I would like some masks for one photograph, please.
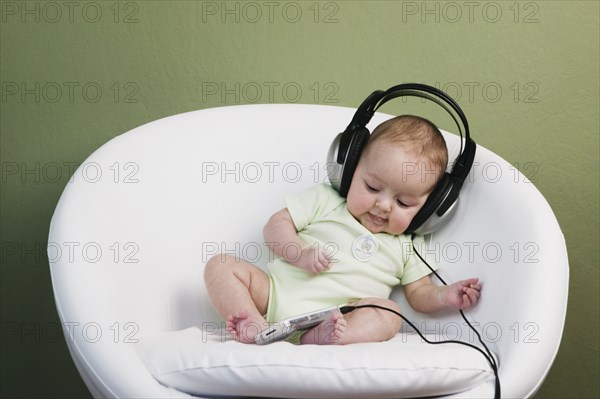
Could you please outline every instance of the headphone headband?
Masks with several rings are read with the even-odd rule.
[[[465,139],[464,147],[461,139],[461,150],[452,168],[451,174],[462,184],[466,178],[470,170],[474,158],[476,145],[470,136],[470,132],[468,122],[464,113],[456,101],[444,92],[434,87],[423,84],[415,83],[407,83],[394,86],[385,91],[377,90],[364,100],[357,110],[350,125],[355,125],[355,128],[365,127],[369,122],[376,111],[382,106],[394,98],[410,96],[423,98],[434,102],[440,106],[451,116],[457,127],[460,137]],[[338,157],[338,163],[342,155],[340,150]],[[453,110],[458,118],[452,113]]]

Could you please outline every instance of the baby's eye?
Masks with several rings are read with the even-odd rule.
[[[396,201],[399,206],[405,208],[410,206],[409,204],[405,203],[399,199],[396,200]]]
[[[365,182],[365,185],[368,191],[373,192],[375,193],[379,191],[380,190],[372,186]]]

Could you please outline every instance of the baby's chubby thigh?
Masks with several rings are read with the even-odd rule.
[[[387,310],[374,308],[360,308],[346,314],[347,326],[346,333],[343,338],[344,343],[375,342],[379,342],[386,341],[394,337],[399,331],[403,320],[397,315]],[[356,306],[373,305],[389,309],[400,313],[400,306],[390,299],[376,298],[364,298],[349,304],[351,306]]]
[[[210,259],[205,266],[204,279],[206,287],[213,303],[223,315],[236,314],[244,308],[251,312],[256,311],[261,315],[265,314],[268,306],[270,286],[268,274],[260,268],[238,257],[227,254],[217,254]]]

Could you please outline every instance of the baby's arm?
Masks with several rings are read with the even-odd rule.
[[[288,209],[283,209],[271,216],[263,230],[263,235],[266,242],[274,253],[281,257],[287,262],[302,268],[311,273],[319,273],[329,268],[330,264],[330,256],[323,251],[313,247],[308,247],[306,243],[298,237],[296,228],[290,215]]]
[[[439,286],[433,284],[430,276],[426,276],[416,281],[408,284],[404,286],[405,295],[410,305],[416,310],[423,313],[431,313],[449,307],[459,309],[466,309],[476,305],[480,296],[481,287],[477,278],[473,278],[459,281],[449,285]]]

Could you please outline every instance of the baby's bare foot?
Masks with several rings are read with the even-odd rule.
[[[254,319],[249,316],[247,310],[243,309],[238,316],[229,315],[226,320],[226,329],[234,338],[236,340],[243,343],[255,343],[255,336],[267,327],[265,321],[262,317]]]
[[[331,315],[331,319],[318,325],[304,334],[300,340],[302,344],[308,344],[331,345],[339,344],[345,332],[347,323],[341,312],[336,312]]]

